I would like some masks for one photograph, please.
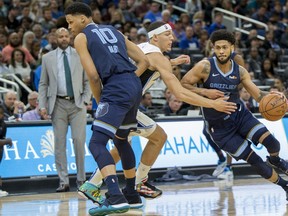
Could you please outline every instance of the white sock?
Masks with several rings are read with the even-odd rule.
[[[140,183],[141,181],[147,177],[149,172],[151,168],[151,166],[144,165],[142,162],[140,162],[136,172],[136,184]]]
[[[94,172],[88,181],[90,183],[95,185],[99,187],[102,185],[102,180],[103,178],[101,173],[99,169],[97,169],[95,174],[95,172]]]

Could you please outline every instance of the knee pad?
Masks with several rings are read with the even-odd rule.
[[[273,153],[278,153],[280,150],[280,144],[278,140],[271,134],[270,134],[263,140],[262,144],[267,148],[267,150],[270,154]]]
[[[109,151],[107,150],[106,145],[109,139],[109,136],[105,134],[98,131],[93,131],[93,133],[89,143],[89,149],[95,160],[100,170],[104,167],[108,165],[115,165],[114,161]]]
[[[130,144],[129,143],[127,138],[125,139],[120,139],[116,137],[114,137],[113,140],[114,144],[118,151],[121,159],[123,169],[126,170],[128,170],[133,168],[136,166],[136,162],[134,153],[132,148]]]
[[[271,167],[266,164],[261,158],[260,156],[259,156],[253,151],[249,158],[248,158],[247,162],[256,169],[256,172],[260,175],[266,179],[269,179],[272,175],[273,171]]]

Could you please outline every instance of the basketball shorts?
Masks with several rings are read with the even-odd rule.
[[[108,134],[112,139],[118,128],[119,129],[128,130],[132,128],[137,128],[137,121],[136,116],[140,102],[142,94],[142,87],[140,79],[133,73],[125,73],[123,74],[115,74],[109,78],[103,86],[100,102],[98,105],[92,127],[92,129]]]
[[[139,136],[147,138],[149,136],[155,131],[157,125],[156,122],[146,115],[138,110],[136,118],[138,122],[137,126],[137,130],[130,132],[129,137],[129,142],[132,138],[132,136]]]
[[[250,145],[254,135],[258,130],[263,130],[263,128],[267,129],[258,119],[253,116],[253,114],[246,109],[241,110],[236,112],[230,115],[228,119],[211,122],[208,121],[209,127],[209,133],[216,144],[223,150],[229,153],[233,157],[237,160],[241,159],[252,151]]]

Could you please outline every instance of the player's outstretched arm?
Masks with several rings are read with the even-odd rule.
[[[102,87],[100,78],[94,63],[87,48],[87,39],[86,37],[82,32],[75,37],[74,44],[74,46],[76,50],[80,57],[81,63],[86,73],[89,80],[89,84],[94,97],[99,104],[100,100],[100,96]]]
[[[166,85],[170,90],[178,99],[190,104],[198,106],[201,106],[209,108],[213,108],[221,112],[224,112],[230,114],[236,110],[236,104],[234,103],[229,102],[225,101],[225,98],[223,98],[215,100],[211,100],[207,98],[205,98],[189,90],[184,88],[179,81],[172,72],[172,68],[170,63],[169,65],[169,60],[161,54],[159,53],[152,53],[154,54],[149,54],[147,55],[150,63],[152,67],[154,67],[161,75],[162,80],[164,81]]]
[[[134,72],[138,75],[136,76],[140,76],[149,66],[149,62],[148,59],[141,49],[135,44],[134,43],[130,41],[125,37],[125,39],[127,50],[128,56],[135,61],[137,65],[137,70]]]

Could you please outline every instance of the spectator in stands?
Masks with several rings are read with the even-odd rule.
[[[29,93],[28,96],[28,104],[26,106],[26,111],[29,111],[35,109],[38,103],[37,100],[38,102],[38,96],[39,96],[38,92],[34,91],[33,91]]]
[[[185,30],[185,36],[181,39],[179,43],[179,47],[182,49],[189,49],[187,48],[193,49],[198,48],[199,50],[199,44],[198,40],[194,37],[194,33],[193,28],[192,26],[187,26]]]
[[[117,9],[116,10],[112,12],[111,16],[111,20],[110,20],[109,24],[112,25],[117,28],[116,25],[119,24],[122,26],[124,25],[125,21],[125,19],[123,15],[121,10]]]
[[[149,25],[151,24],[151,20],[149,19],[144,19],[142,25],[143,26],[139,29],[138,30],[137,34],[140,35],[138,34],[143,34],[147,35],[147,39],[148,37],[147,30]]]
[[[202,29],[200,33],[200,36],[198,40],[199,46],[200,51],[201,49],[201,53],[205,53],[204,52],[207,46],[207,44],[209,41],[209,35],[207,30],[206,29]]]
[[[165,106],[166,105],[168,105],[168,101],[170,96],[171,96],[171,91],[166,87],[164,91],[164,96],[166,100]]]
[[[274,79],[275,77],[274,67],[272,61],[270,59],[266,58],[265,58],[262,63],[261,68],[262,73],[261,74],[261,80],[270,79]]]
[[[0,48],[1,52],[2,50],[8,43],[8,34],[4,31],[5,32],[1,31],[3,32],[0,31]]]
[[[234,33],[236,41],[235,44],[238,48],[246,48],[246,46],[245,42],[242,38],[242,33],[239,31],[235,31]]]
[[[47,39],[48,43],[44,48],[50,51],[55,50],[57,47],[57,37],[56,33],[52,32],[51,32],[47,35]]]
[[[177,115],[181,107],[183,102],[178,100],[175,96],[174,94],[171,94],[168,100],[168,104],[166,105],[164,105],[163,110],[165,116],[168,116]]]
[[[179,81],[180,81],[182,77],[181,72],[181,66],[179,65],[173,65],[172,67],[172,71],[175,76],[176,76]]]
[[[263,48],[267,50],[271,48],[274,49],[280,49],[280,48],[279,44],[275,41],[274,35],[274,31],[272,30],[268,30],[270,31],[266,32],[265,36],[265,40],[263,46]]]
[[[6,74],[9,73],[9,69],[4,62],[3,58],[4,60],[2,52],[0,50],[0,77],[1,77]]]
[[[17,19],[19,23],[21,23],[23,18],[30,18],[30,19],[33,17],[30,17],[30,6],[26,6],[21,9],[21,14],[20,14],[15,18]]]
[[[269,19],[267,11],[268,7],[266,3],[262,3],[259,8],[256,12],[252,14],[251,18],[264,23],[268,23]],[[259,35],[260,33],[263,37],[264,36],[261,30],[263,30],[263,26],[257,25],[254,26],[257,28]]]
[[[259,109],[258,104],[251,96],[248,92],[243,86],[239,86],[238,90],[240,98],[241,101],[243,102],[247,109],[253,113],[255,113],[259,112]]]
[[[185,36],[185,30],[183,28],[181,20],[176,20],[178,21],[175,21],[173,32],[175,37],[176,37],[173,43],[173,47],[179,47],[179,43],[181,39]]]
[[[159,3],[153,2],[152,2],[150,6],[150,10],[145,14],[144,19],[149,19],[152,21],[150,22],[160,21],[162,20],[161,11],[160,12],[160,7]]]
[[[42,27],[44,32],[47,33],[49,32],[51,28],[55,27],[56,23],[56,18],[55,20],[52,16],[52,12],[50,8],[51,7],[44,7],[43,10],[43,15],[42,19],[39,20],[39,24],[40,23]]]
[[[226,26],[222,24],[223,20],[223,14],[220,12],[216,12],[214,17],[214,21],[208,28],[208,32],[210,36],[212,33],[213,32],[220,29],[226,29]]]
[[[22,46],[25,48],[31,53],[32,49],[32,43],[34,39],[35,41],[35,36],[34,32],[30,31],[26,31],[23,36],[22,42]]]
[[[249,13],[247,5],[248,4],[248,0],[241,0],[241,2],[240,0],[236,6],[235,5],[234,12],[240,15],[247,16]]]
[[[142,97],[139,107],[139,110],[142,112],[146,113],[148,110],[150,106],[151,108],[152,104],[152,97],[150,93],[151,92],[147,92],[143,94]]]
[[[41,75],[42,67],[41,63],[42,57],[43,55],[49,52],[50,51],[44,48],[42,48],[39,54],[40,55],[39,58],[40,62],[38,63],[40,63],[32,74],[31,78],[33,82],[33,89],[38,92],[40,79]]]
[[[185,9],[187,10],[189,14],[193,14],[193,15],[198,11],[202,10],[202,1],[200,0],[187,0],[185,4]]]
[[[60,17],[65,15],[63,11],[59,10],[59,8],[58,1],[56,0],[50,0],[50,6],[52,17],[52,18],[56,20],[57,19]]]
[[[25,17],[21,19],[20,23],[20,27],[24,29],[24,31],[28,31],[31,30],[31,27],[33,23],[33,20],[29,17]]]
[[[9,9],[7,18],[6,22],[6,26],[7,26],[9,32],[14,32],[16,28],[20,26],[20,22],[15,18],[19,15],[20,9],[20,8],[13,6],[12,5]]]
[[[172,27],[170,28],[175,29],[174,23],[173,22],[171,18],[171,14],[169,10],[167,9],[166,9],[161,12],[162,20],[163,22],[167,23]]]
[[[284,92],[284,94],[287,90],[285,86],[285,84],[283,80],[279,77],[275,76],[274,81],[274,86],[279,89],[280,92]]]
[[[102,21],[102,16],[98,8],[95,8],[92,12],[92,17],[93,21],[97,24],[104,24],[103,19]]]
[[[21,116],[25,111],[25,106],[23,102],[19,101],[17,101],[17,94],[15,91],[11,90],[7,92],[6,93],[4,96],[4,102],[0,105],[3,107],[4,111],[4,120],[8,121],[22,120],[19,118],[23,117]]]
[[[30,65],[26,62],[25,58],[25,54],[24,51],[18,48],[15,48],[12,52],[11,62],[9,66],[10,73],[17,74],[19,74],[22,80],[25,84],[29,85],[30,81],[30,75],[31,69]]]
[[[8,9],[7,5],[5,5],[3,0],[0,0],[0,17],[7,17],[8,13]]]
[[[202,20],[200,19],[195,19],[194,21],[193,19],[193,23],[194,37],[196,37],[198,40],[201,36],[201,34],[203,29]]]
[[[280,43],[281,47],[286,48],[284,49],[288,49],[288,27],[286,27],[284,32],[281,36],[280,39]]]
[[[266,54],[266,58],[269,58],[273,64],[274,68],[277,67],[278,67],[279,57],[278,53],[272,48],[271,48],[267,50]]]
[[[11,59],[13,50],[16,48],[18,48],[22,50],[25,54],[25,58],[26,62],[27,62],[31,64],[35,64],[36,63],[35,59],[34,59],[29,51],[20,44],[22,44],[19,35],[16,33],[14,32],[9,35],[9,44],[4,47],[2,51],[4,57],[4,61],[9,64],[10,64]]]
[[[141,1],[138,5],[137,4],[133,10],[132,10],[138,19],[139,20],[144,20],[145,13],[146,14],[149,10],[149,0],[141,0]]]
[[[173,7],[174,5],[173,1],[168,1],[166,5],[166,9],[170,11],[170,16],[171,22],[175,23],[178,19],[179,21],[179,17],[178,14],[176,14]]]
[[[27,111],[23,114],[22,120],[27,121],[32,121],[45,120],[49,119],[49,115],[48,117],[47,113],[41,113],[41,111],[39,109],[38,99],[35,100],[36,106],[34,109]]]
[[[12,141],[11,138],[6,138],[6,132],[7,130],[6,125],[4,119],[4,111],[3,107],[0,106],[0,164],[1,162],[3,157],[4,145],[8,145],[7,146],[9,149],[12,145]],[[8,192],[2,190],[2,180],[0,176],[0,197],[4,197],[8,195]]]
[[[149,41],[148,40],[148,38],[147,34],[137,34],[137,43],[139,44],[145,42]]]
[[[140,23],[140,20],[138,20],[134,13],[132,13],[129,9],[127,4],[127,0],[119,0],[118,7],[121,11],[123,15],[125,21],[127,21],[135,23]]]
[[[35,35],[37,40],[41,41],[41,47],[45,47],[48,43],[48,42],[44,36],[44,33],[42,27],[39,23],[37,23],[32,26],[32,31],[33,31]]]
[[[259,51],[256,47],[252,47],[249,52],[249,54],[246,59],[246,61],[249,65],[250,71],[253,71],[255,74],[255,71],[260,71],[261,69],[262,59],[260,53],[259,55]]]
[[[135,27],[131,27],[129,31],[129,32],[128,36],[129,40],[136,44],[138,44],[137,33],[138,29]]]
[[[189,15],[190,14],[185,13],[181,13],[180,18],[180,20],[182,24],[183,29],[185,30],[187,26],[191,26],[192,22],[191,23],[191,19]]]

